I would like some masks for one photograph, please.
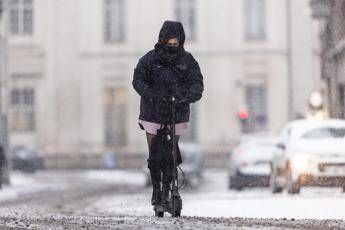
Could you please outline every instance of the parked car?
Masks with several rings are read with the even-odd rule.
[[[204,161],[203,153],[200,146],[194,143],[179,143],[179,145],[183,162],[180,166],[183,172],[183,175],[179,169],[178,174],[179,182],[182,183],[184,178],[185,186],[191,187],[195,187],[199,185],[202,180],[202,176]],[[144,168],[145,176],[146,180],[145,185],[147,186],[151,185],[151,180],[149,171],[146,163],[143,168]]]
[[[265,186],[269,186],[270,163],[276,143],[276,138],[270,134],[266,133],[257,133],[253,134],[246,134],[241,137],[239,144],[235,147],[233,152],[230,154],[228,172],[228,185],[229,189],[233,189],[240,190],[246,187]]]
[[[342,186],[345,191],[345,120],[339,120],[313,121],[305,120],[298,120],[290,123],[284,128],[280,136],[272,161],[272,165],[270,186],[273,193],[281,192],[285,187],[289,193],[299,193],[302,186],[312,185],[325,186]]]
[[[43,169],[44,167],[44,161],[40,151],[36,148],[35,147],[19,146],[14,146],[11,150],[11,157],[12,169],[17,170],[21,170],[25,172],[34,172],[39,169]]]

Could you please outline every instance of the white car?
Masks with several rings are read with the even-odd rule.
[[[310,185],[327,186],[341,186],[345,191],[345,120],[333,120],[319,121],[299,120],[289,123],[283,130],[279,138],[279,142],[274,153],[271,166],[271,175],[270,186],[273,193],[281,192],[285,187],[289,193],[299,193],[302,186]]]
[[[271,135],[267,133],[258,133],[254,134],[247,134],[242,136],[239,145],[236,146],[234,150],[231,154],[229,159],[228,176],[228,185],[229,189],[233,189],[240,190],[245,187],[265,186],[269,185],[270,168],[270,164],[273,154],[274,149],[276,144],[276,138]]]

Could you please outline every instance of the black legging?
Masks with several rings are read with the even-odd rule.
[[[147,141],[148,145],[148,147],[149,153],[151,150],[151,145],[152,139],[157,135],[151,134],[146,132]],[[180,136],[179,135],[175,135],[175,138],[177,145],[179,141],[179,139]]]

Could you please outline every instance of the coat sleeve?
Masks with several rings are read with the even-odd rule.
[[[147,60],[146,55],[139,60],[139,61],[135,69],[134,68],[134,73],[133,77],[132,84],[137,93],[142,97],[149,99],[153,97],[153,93],[151,89],[150,75],[149,64]]]
[[[192,55],[191,54],[191,59],[190,70],[188,78],[189,89],[187,93],[187,100],[192,103],[193,103],[201,99],[203,91],[204,91],[203,76],[200,69],[198,62],[194,59]]]

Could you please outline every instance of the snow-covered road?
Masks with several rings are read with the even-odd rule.
[[[325,188],[315,187],[302,189],[301,194],[295,195],[291,195],[286,193],[280,194],[272,194],[268,188],[252,188],[239,191],[228,190],[227,185],[227,175],[225,171],[215,170],[204,172],[204,181],[200,188],[193,190],[185,190],[181,192],[183,200],[183,209],[182,214],[188,216],[213,217],[236,217],[259,218],[283,218],[306,219],[345,219],[345,193],[342,193],[342,188]],[[149,205],[150,193],[150,189],[145,189],[146,194],[117,195],[105,197],[88,207],[90,211],[94,210],[114,212],[123,214],[140,215],[152,215],[152,209]],[[138,180],[137,183],[144,183]],[[139,174],[136,178],[141,178]]]
[[[183,203],[182,217],[178,221],[173,218],[166,218],[160,221],[153,217],[153,212],[150,203],[151,188],[144,188],[144,175],[138,171],[71,171],[67,172],[51,171],[42,171],[35,174],[29,174],[15,173],[12,177],[12,186],[6,187],[0,191],[0,226],[23,226],[34,229],[43,229],[51,225],[53,229],[57,229],[59,225],[69,228],[78,228],[85,225],[87,229],[110,229],[116,226],[120,229],[131,229],[137,225],[145,229],[160,229],[161,223],[169,223],[172,230],[174,225],[194,229],[207,229],[211,226],[215,229],[226,229],[230,226],[240,229],[264,228],[271,229],[296,229],[338,229],[345,228],[345,195],[340,188],[303,188],[300,195],[290,195],[286,193],[272,195],[268,188],[260,188],[246,189],[242,191],[230,191],[227,187],[227,175],[225,171],[219,170],[209,170],[204,173],[204,181],[198,189],[186,189],[181,192]],[[106,224],[101,226],[94,223]]]

